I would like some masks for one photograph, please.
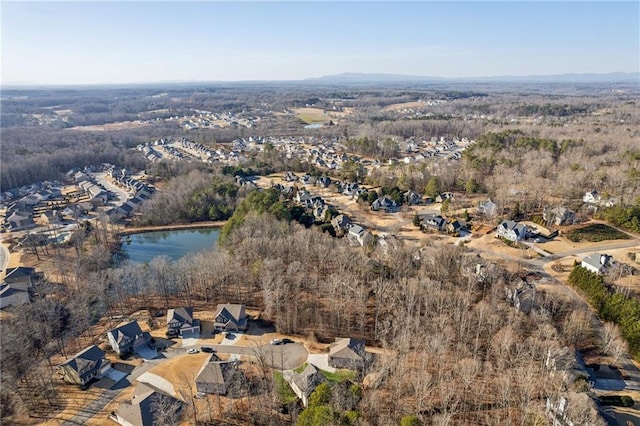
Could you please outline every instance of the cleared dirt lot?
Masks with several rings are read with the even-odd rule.
[[[148,126],[152,123],[148,123],[139,121],[126,121],[128,122],[123,122],[107,123],[102,125],[77,126],[68,128],[68,130],[97,131],[115,131]]]

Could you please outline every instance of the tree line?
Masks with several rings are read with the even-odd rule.
[[[607,286],[603,277],[584,268],[576,265],[569,276],[568,283],[576,287],[582,291],[586,297],[589,303],[603,320],[613,322],[619,326],[623,337],[627,340],[631,354],[636,360],[640,360],[640,302],[636,298],[630,297],[622,293],[614,291],[611,287]]]

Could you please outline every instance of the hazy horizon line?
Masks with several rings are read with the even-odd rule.
[[[605,77],[611,75],[634,77],[640,77],[640,71],[579,72],[574,72],[543,74],[524,74],[492,75],[461,77],[448,77],[444,76],[375,72],[354,72],[347,71],[339,73],[296,79],[274,79],[214,80],[188,79],[156,80],[116,82],[68,83],[36,82],[0,82],[0,88],[22,87],[26,88],[37,87],[67,87],[116,86],[146,85],[163,84],[185,84],[248,83],[284,83],[319,82],[349,76],[367,78],[393,77],[402,79],[408,82],[410,79],[456,81],[470,82],[474,81],[489,80],[496,82],[500,79],[526,79],[562,77],[581,76]],[[366,80],[368,84],[374,80]]]

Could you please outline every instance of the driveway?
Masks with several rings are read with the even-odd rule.
[[[328,360],[329,354],[309,354],[307,362],[314,365],[320,369],[326,371],[333,373],[337,370],[328,364]]]

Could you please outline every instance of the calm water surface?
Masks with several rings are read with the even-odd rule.
[[[154,257],[161,256],[166,256],[173,260],[176,260],[189,253],[193,253],[205,250],[210,250],[216,246],[219,235],[219,229],[215,228],[208,228],[204,229],[192,229],[165,231],[159,231],[136,234],[132,234],[128,237],[124,237],[122,248],[126,254],[129,262],[137,263],[150,262]],[[130,242],[126,241],[130,238]]]

